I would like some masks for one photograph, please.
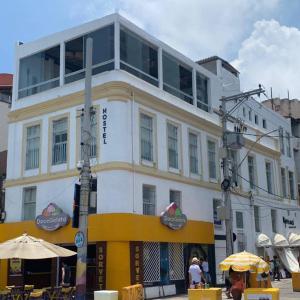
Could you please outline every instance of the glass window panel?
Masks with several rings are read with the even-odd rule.
[[[92,64],[95,65],[111,60],[114,58],[114,25],[110,25],[108,26],[100,29],[90,33],[84,38],[86,43],[86,38],[89,37],[93,38],[93,57]]]
[[[288,158],[289,157],[291,157],[291,144],[290,135],[287,131],[286,133],[286,143],[287,141],[286,145],[287,143],[286,148],[288,150],[286,150]]]
[[[85,77],[84,69],[86,64],[85,59],[85,55],[86,41],[88,37],[93,38],[93,54],[92,63],[93,67],[92,71],[92,75],[94,75],[107,71],[114,69],[114,65],[113,61],[114,57],[114,26],[109,24],[109,26],[99,29],[88,34],[65,43],[66,52],[65,53],[65,83],[69,83],[74,81],[79,80]]]
[[[250,189],[255,189],[255,171],[254,158],[250,156],[248,156],[248,167],[249,177],[249,181]]]
[[[289,170],[289,183],[290,193],[290,197],[291,199],[295,199],[294,183],[294,176],[293,172],[290,172]]]
[[[143,214],[146,215],[153,215],[157,214],[155,212],[156,207],[155,206],[156,201],[155,199],[156,197],[155,188],[156,187],[152,186],[143,185]]]
[[[217,179],[216,168],[216,143],[212,141],[208,141],[207,143],[208,147],[208,154],[209,172],[209,178],[213,179]]]
[[[19,98],[35,94],[48,89],[59,86],[60,55],[60,46],[58,46],[48,49],[27,57],[20,59],[19,74]]]
[[[26,170],[38,168],[39,166],[39,158],[40,138],[40,125],[35,125],[37,126],[32,126],[27,128],[26,152],[26,161],[25,168]]]
[[[281,177],[282,191],[282,195],[285,199],[287,196],[287,192],[286,177],[286,173],[284,168],[281,168]]]
[[[270,162],[266,162],[265,167],[266,167],[266,171],[267,187],[268,193],[272,193],[273,191],[272,175],[271,164]]]
[[[214,224],[217,225],[222,225],[222,221],[219,219],[218,218],[217,207],[222,206],[222,200],[218,199],[213,199],[213,210]]]
[[[277,214],[276,210],[272,209],[271,210],[271,216],[272,226],[272,230],[273,232],[277,232]]]
[[[179,61],[167,53],[163,52],[163,76],[164,90],[178,97],[191,104],[193,104],[192,83],[192,70],[185,66]]]
[[[171,168],[178,169],[178,128],[175,126],[171,124],[169,124],[167,125],[168,131],[168,147],[169,167]]]
[[[208,106],[208,79],[206,78],[202,75],[197,72],[196,74],[196,78],[197,96],[197,107],[203,110],[208,111],[209,107]]]
[[[190,172],[194,174],[199,174],[199,159],[198,142],[198,138],[196,134],[190,133],[189,134],[189,149],[190,167]]]
[[[260,219],[259,208],[258,206],[254,206],[254,214],[255,224],[255,228],[256,232],[260,232]]]
[[[65,43],[65,74],[67,74],[82,70],[85,64],[85,58],[83,46],[83,36]]]
[[[64,118],[53,122],[53,138],[52,159],[52,164],[55,165],[59,164],[66,163],[67,159],[67,118]]]
[[[170,190],[170,203],[174,203],[173,202],[177,205],[177,207],[181,208],[181,191]]]
[[[238,229],[242,229],[244,228],[243,219],[243,213],[238,211],[236,213],[236,226]]]
[[[36,188],[34,187],[30,188],[25,188],[23,191],[23,220],[34,220],[36,216]]]
[[[140,125],[141,149],[141,159],[149,161],[153,161],[153,118],[147,115],[143,114],[141,114]]]
[[[126,29],[122,28],[120,34],[120,55],[121,65],[121,69],[124,69],[129,72],[136,76],[141,78],[153,84],[158,85],[158,52],[156,48],[146,41],[142,39],[135,34],[131,32]]]

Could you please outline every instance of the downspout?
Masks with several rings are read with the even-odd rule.
[[[131,91],[132,102],[131,100],[131,142],[132,166],[132,212],[135,213],[135,173],[134,152],[134,118],[135,100],[135,95],[133,89]]]

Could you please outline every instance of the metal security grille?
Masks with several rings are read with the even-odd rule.
[[[159,282],[160,280],[160,245],[159,243],[151,242],[145,242],[143,245],[143,254],[144,276],[144,282]]]
[[[183,244],[177,243],[169,243],[169,274],[170,280],[181,280],[185,278],[184,275],[184,263],[183,248]]]

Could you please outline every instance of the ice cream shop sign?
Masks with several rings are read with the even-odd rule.
[[[183,214],[181,210],[176,204],[177,203],[172,202],[161,215],[160,219],[162,224],[163,224],[174,230],[176,230],[180,229],[187,223],[187,219],[186,215]]]
[[[61,208],[59,208],[56,204],[52,203],[51,203],[43,210],[42,214],[37,216],[35,221],[37,226],[38,227],[47,231],[54,231],[61,227],[66,226],[69,222],[70,218],[68,214],[64,213]]]

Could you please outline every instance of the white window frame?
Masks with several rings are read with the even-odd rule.
[[[152,167],[156,165],[157,157],[157,155],[156,150],[157,152],[156,144],[157,146],[156,137],[156,117],[154,114],[141,110],[139,113],[139,138],[140,156],[140,160],[141,164],[149,166],[153,166]],[[152,119],[152,160],[148,160],[142,157],[142,135],[141,131],[142,119],[142,115],[146,116]]]
[[[280,168],[281,185],[282,193],[283,198],[287,198],[288,194],[287,189],[287,182],[286,169],[284,168]]]
[[[236,224],[236,228],[239,230],[243,230],[244,228],[244,217],[243,212],[239,211],[237,211],[235,212]],[[238,222],[238,215],[241,216],[241,221],[242,225],[240,228],[239,224],[240,225]]]
[[[254,218],[255,232],[261,232],[261,228],[260,215],[260,207],[256,205],[255,204],[253,208],[254,214]],[[255,213],[255,212],[257,211],[257,217]],[[256,207],[257,209],[257,210],[255,209]]]
[[[142,187],[142,193],[143,205],[142,209],[143,215],[156,215],[156,186],[145,184],[143,184]],[[152,193],[153,191],[154,195],[153,199],[149,199],[151,200],[147,202],[146,203],[145,198],[144,188],[148,188]],[[152,208],[148,208],[150,207],[154,207],[152,209],[153,209],[152,213],[149,213],[151,209]],[[146,214],[146,206],[148,210]],[[152,202],[150,201],[153,200]]]
[[[180,125],[168,120],[166,124],[167,124],[166,129],[167,135],[167,149],[168,167],[169,171],[176,173],[180,173],[181,167],[181,129]],[[177,128],[177,168],[170,166],[170,162],[169,149],[170,151],[169,144],[169,126],[173,126],[173,127]],[[170,138],[172,138],[171,136]]]
[[[26,138],[25,157],[25,166],[24,164],[25,171],[27,171],[37,169],[40,167],[40,160],[41,150],[40,152],[41,146],[41,124],[39,123],[35,123],[37,124],[33,124],[27,125],[25,128],[26,134]],[[33,145],[35,139],[38,140],[37,144],[37,148],[33,149],[33,152],[34,151],[38,151],[36,152],[38,153],[33,156],[37,156],[36,163],[37,164],[32,167],[28,167],[27,162],[28,164],[27,158],[28,160],[28,152],[29,148]],[[39,127],[39,132],[38,136],[32,137],[31,137],[29,142],[29,138],[28,135],[28,130],[34,127]],[[31,151],[32,151],[32,149],[30,149]]]
[[[213,212],[214,226],[220,229],[221,228],[223,227],[223,221],[217,218],[217,207],[222,206],[223,204],[223,203],[222,199],[214,198],[213,199]]]
[[[208,171],[208,175],[209,181],[216,183],[218,180],[218,158],[217,147],[218,143],[217,140],[213,139],[209,137],[207,140],[207,157]],[[213,177],[211,176],[210,167],[210,162],[209,147],[209,143],[214,143],[215,147],[214,155],[215,159],[214,158],[215,170],[215,177]]]
[[[265,162],[265,166],[266,182],[266,188],[268,192],[268,194],[274,194],[274,180],[273,163],[271,161],[267,160]],[[271,182],[270,186],[271,190],[269,190],[268,175],[267,164],[270,165],[270,184]]]
[[[255,156],[251,155],[249,155],[247,159],[248,169],[248,175],[249,185],[249,189],[253,191],[256,191],[257,189],[256,184],[257,186],[257,178],[256,161]],[[255,186],[251,187],[251,182],[249,168],[249,157],[253,159],[253,174],[254,180],[253,185]]]
[[[29,186],[31,187],[27,187],[23,188],[23,203],[22,216],[22,220],[24,221],[31,220],[35,220],[36,214],[36,206],[37,190],[36,186]],[[34,210],[35,208],[34,214],[32,217],[26,216],[26,205],[31,205],[34,204]],[[26,202],[26,193],[30,191],[34,191],[35,199],[30,201],[31,202]]]
[[[51,160],[51,165],[54,166],[68,163],[68,153],[69,135],[69,131],[68,124],[69,120],[67,116],[62,116],[61,118],[57,118],[51,121],[52,122],[51,127],[52,125],[52,135]],[[65,120],[66,124],[66,128],[65,130],[67,135],[67,139],[65,143],[66,145],[66,154],[65,161],[64,161],[61,159],[54,163],[54,148],[56,144],[55,143],[54,139],[55,135],[54,128],[54,123],[63,120]]]
[[[202,172],[201,171],[201,135],[195,131],[191,130],[188,130],[188,142],[189,160],[189,172],[191,177],[195,177],[199,178],[200,177]],[[191,167],[191,151],[190,134],[196,136],[197,146],[196,152],[197,156],[197,166],[198,172],[192,172]]]

